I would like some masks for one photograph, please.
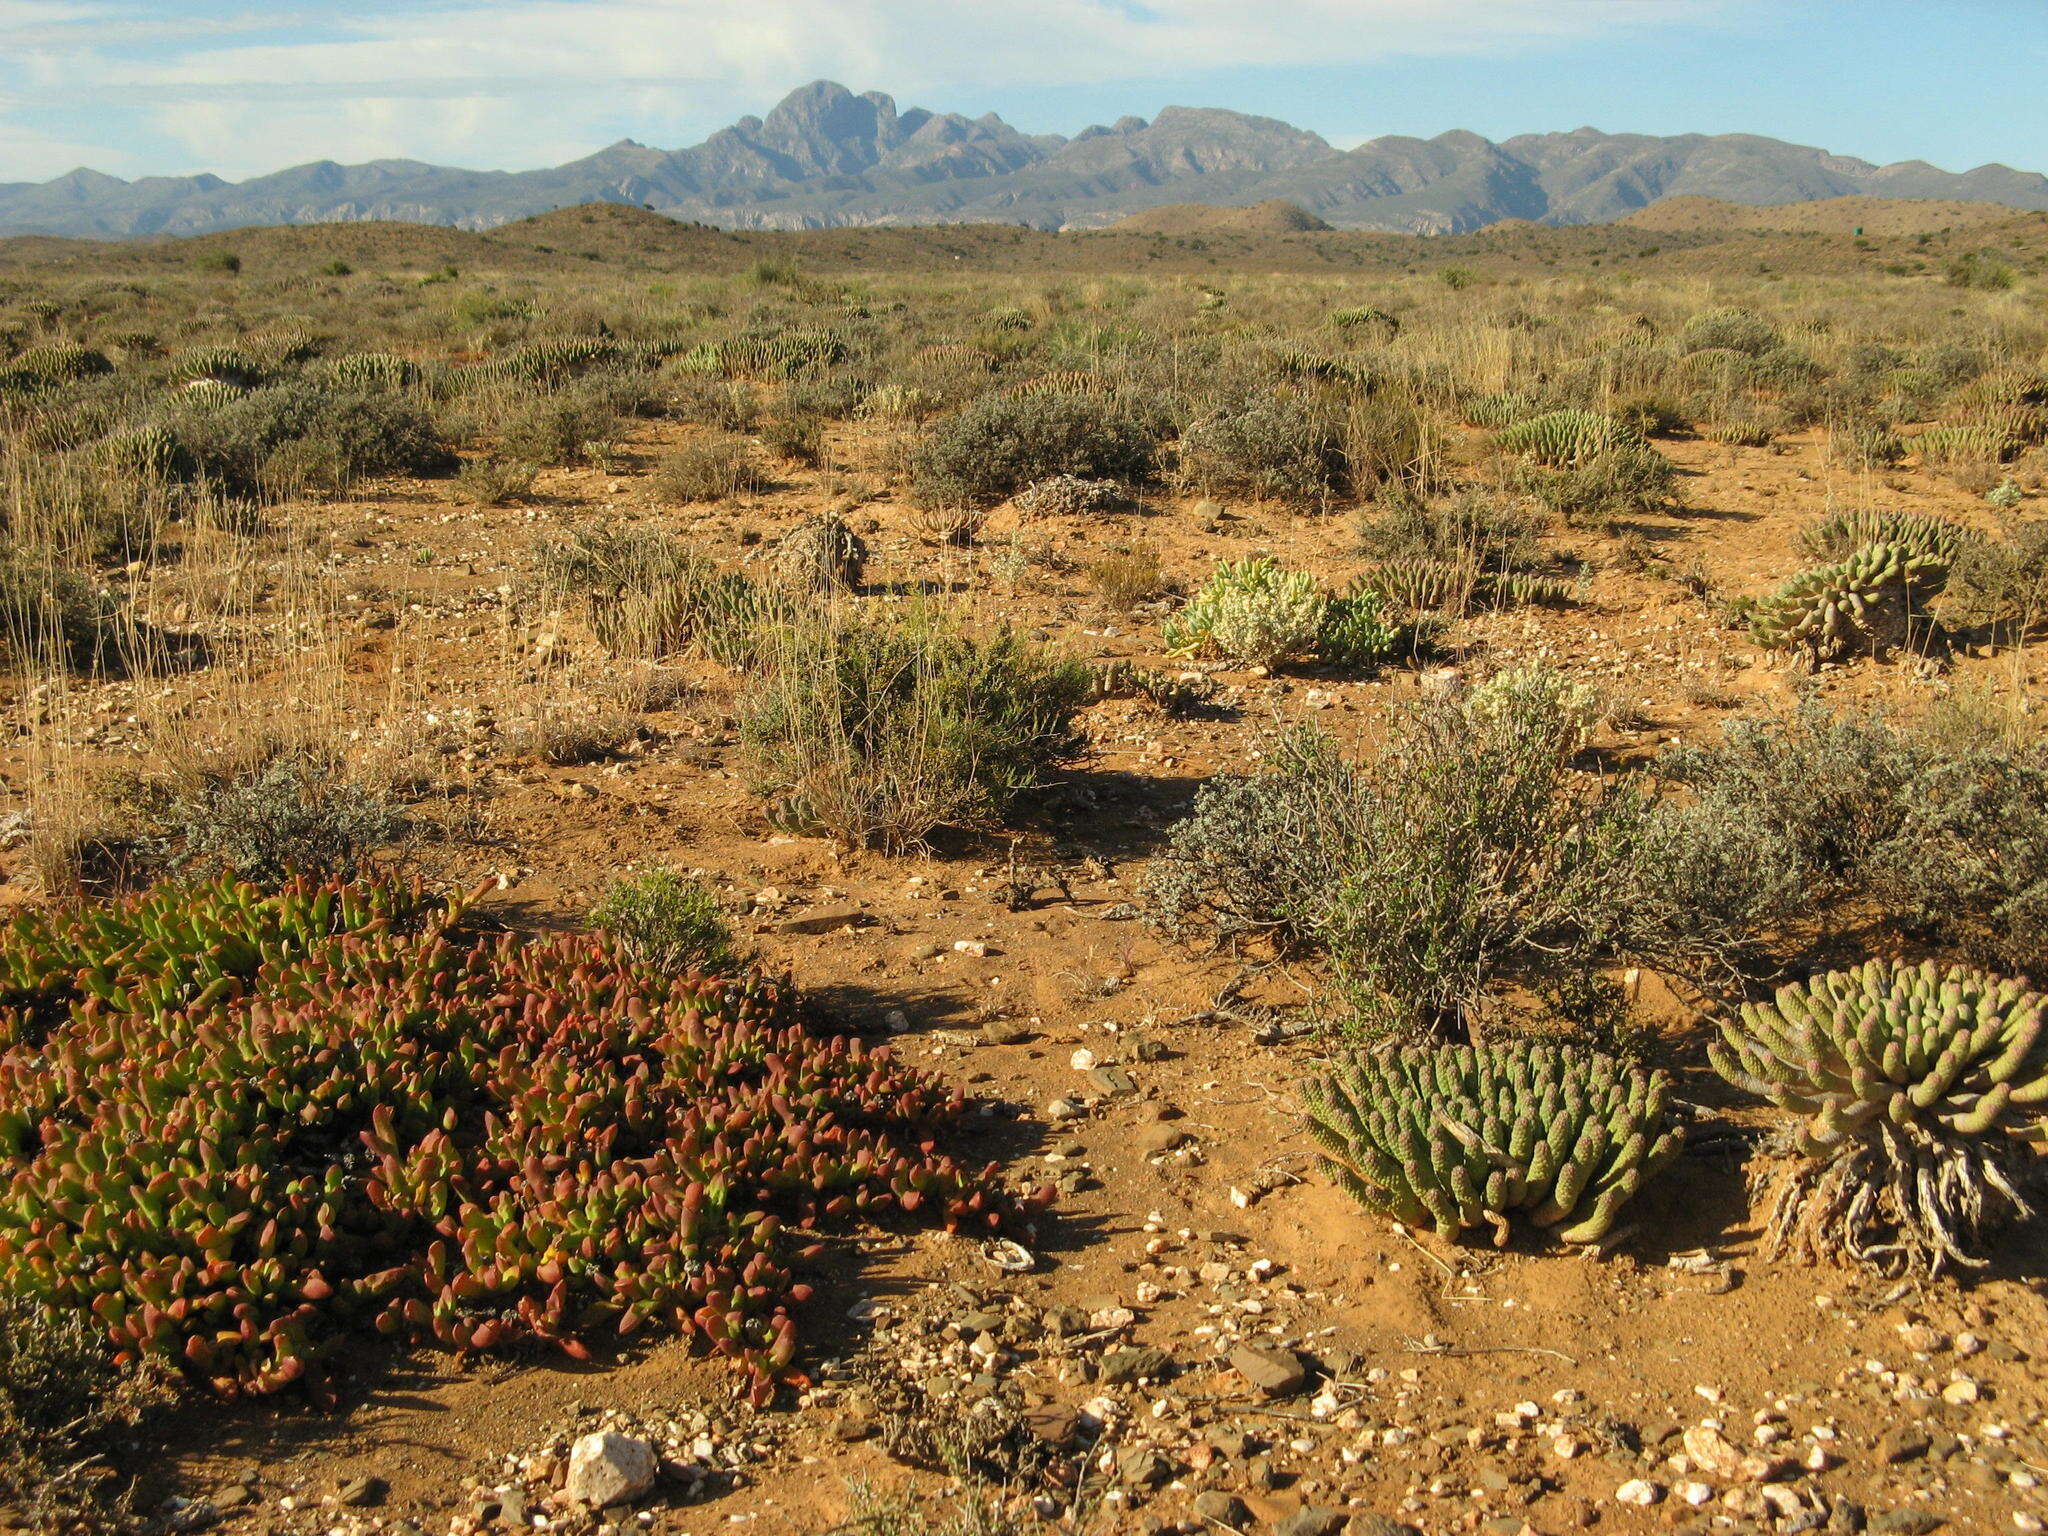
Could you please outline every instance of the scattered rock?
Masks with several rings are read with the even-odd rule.
[[[1637,1478],[1623,1483],[1616,1489],[1614,1497],[1617,1502],[1638,1507],[1648,1507],[1659,1503],[1664,1496],[1664,1490],[1658,1485],[1647,1480]]]
[[[591,1509],[628,1502],[646,1493],[654,1484],[657,1464],[654,1449],[646,1442],[607,1430],[583,1436],[571,1448],[565,1493]]]
[[[1925,1457],[1932,1445],[1928,1431],[1912,1425],[1900,1425],[1889,1430],[1880,1438],[1877,1448],[1879,1459],[1886,1464],[1897,1465]]]
[[[1306,1506],[1282,1518],[1276,1525],[1276,1536],[1334,1536],[1346,1526],[1348,1515],[1344,1510],[1318,1506]]]
[[[780,932],[795,934],[827,934],[851,926],[858,926],[869,921],[869,915],[856,906],[845,903],[815,908],[807,912],[781,920],[776,926]]]
[[[1305,1386],[1307,1373],[1300,1359],[1290,1350],[1260,1346],[1246,1345],[1233,1350],[1227,1361],[1255,1390],[1270,1398],[1288,1397],[1297,1393]]]
[[[1249,1523],[1250,1515],[1245,1505],[1236,1495],[1220,1490],[1209,1490],[1196,1494],[1190,1505],[1193,1514],[1203,1521],[1241,1528]]]
[[[349,1481],[338,1491],[337,1501],[344,1506],[360,1508],[374,1506],[382,1502],[388,1490],[385,1480],[373,1475],[364,1475]]]
[[[1146,1155],[1158,1155],[1174,1150],[1193,1139],[1189,1131],[1173,1122],[1160,1122],[1145,1127],[1140,1133],[1138,1139],[1141,1152]]]
[[[1164,1350],[1149,1347],[1113,1349],[1102,1358],[1098,1379],[1105,1385],[1114,1386],[1131,1385],[1142,1379],[1159,1380],[1164,1378],[1171,1370],[1171,1360]]]
[[[1897,1508],[1877,1515],[1870,1520],[1867,1529],[1875,1536],[1928,1536],[1946,1524],[1945,1519],[1928,1510],[1913,1508]]]
[[[1347,1531],[1348,1536],[1421,1536],[1416,1527],[1375,1512],[1355,1512],[1350,1515]]]

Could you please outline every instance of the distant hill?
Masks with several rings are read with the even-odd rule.
[[[1614,221],[1626,227],[1660,231],[1714,231],[1738,229],[1880,236],[1911,235],[2001,223],[2013,219],[2013,208],[1995,203],[1848,196],[1788,205],[1753,207],[1707,197],[1682,196],[1663,199]]]
[[[1333,226],[1286,200],[1271,199],[1247,206],[1234,207],[1195,203],[1166,204],[1124,217],[1104,227],[1112,232],[1177,236],[1225,234],[1275,235],[1332,230]]]
[[[804,229],[1001,222],[1045,229],[1109,227],[1135,214],[1190,203],[1243,208],[1285,201],[1335,227],[1429,234],[1467,233],[1511,218],[1559,226],[1614,221],[1664,200],[1703,197],[1746,206],[1781,206],[1854,196],[2048,210],[2048,177],[1995,164],[1953,174],[1916,160],[1885,166],[1756,135],[1612,135],[1588,128],[1492,141],[1460,130],[1425,139],[1389,135],[1346,150],[1279,120],[1212,108],[1166,107],[1150,120],[1132,116],[1070,136],[1024,133],[997,117],[898,109],[891,97],[818,80],[793,92],[764,117],[746,116],[694,146],[668,151],[625,140],[561,167],[519,172],[465,170],[394,158],[350,167],[325,160],[232,184],[210,174],[125,180],[82,168],[45,183],[0,183],[0,233],[102,238],[198,234],[255,225],[397,220],[483,231],[557,209],[601,201],[651,209],[675,219],[734,229]]]

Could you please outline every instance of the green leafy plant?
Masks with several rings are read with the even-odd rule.
[[[1355,1055],[1304,1088],[1309,1128],[1322,1150],[1323,1171],[1365,1208],[1454,1239],[1473,1227],[1491,1227],[1495,1246],[1505,1246],[1516,1215],[1570,1243],[1595,1243],[1610,1234],[1621,1208],[1681,1150],[1683,1136],[1668,1119],[1669,1078],[1596,1053],[1519,1041],[1477,1046],[1416,1048]]]
[[[2004,1218],[2032,1214],[2025,1186],[2035,1173],[2048,1099],[2048,1000],[2015,980],[1967,969],[1873,961],[1781,989],[1772,1002],[1747,1004],[1722,1024],[1722,1040],[1709,1048],[1714,1067],[1729,1083],[1803,1117],[1785,1139],[1798,1161],[1780,1179],[1768,1229],[1773,1248],[1821,1260],[1848,1257],[1889,1272],[1938,1272],[1948,1264],[1983,1265],[1982,1238]]]
[[[1565,409],[1531,417],[1503,428],[1498,435],[1503,447],[1543,465],[1555,467],[1578,464],[1623,446],[1641,446],[1642,435],[1610,416],[1577,409]]]
[[[739,955],[730,924],[715,895],[698,880],[672,869],[656,869],[614,880],[589,911],[589,926],[618,940],[636,960],[666,972],[690,970],[725,972],[739,965]]]

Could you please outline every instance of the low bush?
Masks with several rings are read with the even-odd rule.
[[[234,495],[251,495],[294,490],[310,480],[322,489],[343,489],[358,478],[394,475],[437,475],[455,471],[458,462],[428,417],[404,398],[379,392],[352,393],[301,383],[287,383],[254,390],[212,405],[183,400],[171,423],[178,442],[205,478]]]
[[[31,558],[6,541],[0,541],[0,664],[19,669],[42,668],[86,674],[126,671],[133,656],[137,631],[123,604],[83,571],[47,558]]]
[[[920,503],[986,509],[1051,475],[1068,474],[1084,478],[1144,482],[1154,475],[1162,434],[1160,424],[1134,408],[1102,396],[1049,393],[1023,396],[988,395],[933,423],[912,455],[913,486]]]
[[[1509,1011],[1502,987],[1513,981],[1574,1023],[1596,1030],[1613,1026],[1617,999],[1599,969],[1635,932],[1629,907],[1650,816],[1641,793],[1576,769],[1597,706],[1552,673],[1506,674],[1464,697],[1430,701],[1411,709],[1382,753],[1364,764],[1347,764],[1324,742],[1292,744],[1261,775],[1212,779],[1148,875],[1147,898],[1155,923],[1184,937],[1207,930],[1224,939],[1260,931],[1325,952],[1359,1030],[1369,1034],[1473,1034]]]
[[[459,493],[481,506],[500,507],[518,501],[531,494],[537,477],[537,465],[494,457],[481,457],[465,461],[456,476]]]
[[[150,863],[165,868],[226,872],[258,884],[275,884],[295,875],[350,878],[366,871],[374,857],[404,840],[410,823],[385,791],[350,773],[334,754],[308,748],[261,742],[230,762],[188,762],[167,773],[132,779],[114,790]]]
[[[714,895],[701,882],[675,870],[657,869],[613,881],[589,911],[590,927],[611,936],[637,961],[668,974],[681,971],[728,972],[740,963],[730,923]]]
[[[1320,508],[1349,488],[1345,437],[1341,421],[1290,391],[1274,391],[1236,399],[1195,418],[1180,438],[1179,478],[1186,489],[1203,496],[1256,498]]]
[[[1083,744],[1071,721],[1092,696],[1087,668],[1066,657],[1031,647],[1006,632],[978,639],[927,618],[902,627],[826,622],[781,625],[765,641],[758,671],[740,700],[741,738],[772,821],[791,830],[899,851],[922,846],[936,829],[986,829],[1000,824],[1021,796],[1048,783],[1057,765],[1076,756]]]
[[[1780,344],[1776,328],[1753,312],[1738,308],[1717,308],[1697,313],[1688,319],[1681,332],[1679,344],[1683,351],[1725,350],[1756,356],[1769,352]]]
[[[764,1401],[796,1357],[796,1311],[811,1293],[793,1274],[826,1227],[900,1211],[985,1232],[1025,1209],[988,1171],[970,1172],[936,1150],[934,1135],[961,1112],[959,1093],[853,1040],[807,1029],[796,999],[766,979],[667,973],[632,960],[608,938],[463,933],[461,907],[388,882],[325,887],[297,881],[274,895],[231,883],[164,887],[112,906],[17,915],[0,933],[8,1003],[0,1019],[0,1156],[12,1194],[0,1208],[0,1288],[53,1316],[92,1319],[121,1363],[157,1360],[224,1394],[331,1390],[332,1373],[378,1335],[479,1354],[538,1340],[583,1358],[595,1342],[647,1327],[672,1329],[736,1364]]]
[[[540,396],[512,414],[502,425],[498,446],[505,457],[538,465],[563,466],[591,461],[617,441],[625,427],[625,413],[607,391],[569,387],[556,394]]]
[[[667,452],[658,462],[651,485],[662,501],[675,505],[718,501],[763,489],[769,479],[755,457],[751,444],[741,436],[710,433]]]
[[[1655,449],[1643,444],[1624,444],[1569,465],[1554,467],[1533,464],[1522,466],[1517,483],[1544,508],[1579,526],[1595,525],[1609,519],[1666,510],[1673,501],[1678,479],[1676,467]]]

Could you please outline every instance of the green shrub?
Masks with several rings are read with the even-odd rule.
[[[1855,1259],[1890,1273],[1936,1273],[1950,1263],[1982,1267],[1984,1237],[2010,1217],[2034,1214],[2024,1192],[2040,1157],[2022,1141],[2039,1133],[2039,1107],[2048,1102],[2048,1000],[2015,981],[1974,971],[1874,961],[1779,990],[1773,1003],[1748,1003],[1722,1025],[1723,1040],[1709,1048],[1714,1067],[1733,1085],[1803,1117],[1789,1139],[1799,1160],[1781,1180],[1767,1231],[1774,1256],[1789,1249],[1815,1260]]]
[[[1310,652],[1323,634],[1331,603],[1311,574],[1283,570],[1271,557],[1248,557],[1242,561],[1221,563],[1207,585],[1161,628],[1167,651],[1187,656],[1217,655],[1241,665],[1270,667]]]
[[[1083,744],[1071,721],[1092,696],[1088,671],[1076,661],[1028,646],[1007,632],[976,639],[930,619],[903,628],[835,622],[786,624],[773,632],[740,703],[741,739],[772,821],[793,830],[896,851],[919,847],[939,828],[980,830],[998,826],[1021,796],[1047,783],[1057,765],[1073,757]]]
[[[593,1342],[651,1326],[675,1330],[749,1371],[756,1401],[765,1401],[797,1351],[795,1311],[810,1295],[792,1273],[815,1227],[902,1210],[985,1232],[1021,1209],[990,1174],[969,1173],[936,1150],[932,1139],[962,1108],[958,1093],[857,1043],[810,1029],[794,1000],[768,980],[668,974],[632,961],[603,937],[462,933],[460,906],[386,883],[333,887],[296,883],[274,897],[235,884],[160,888],[113,907],[18,915],[0,933],[0,968],[11,980],[9,1022],[36,1021],[0,1061],[0,1159],[13,1193],[0,1211],[0,1288],[57,1315],[96,1318],[119,1361],[161,1361],[226,1394],[301,1387],[325,1398],[332,1363],[379,1335],[481,1354],[539,1340],[583,1359]]]
[[[1160,426],[1133,408],[1107,398],[1069,393],[1023,396],[989,395],[932,424],[912,455],[914,491],[921,504],[987,508],[1054,474],[1142,483],[1153,475],[1160,441]]]
[[[1432,1225],[1440,1236],[1454,1240],[1473,1227],[1490,1226],[1495,1246],[1506,1246],[1512,1217],[1522,1214],[1566,1243],[1597,1243],[1611,1232],[1619,1211],[1682,1149],[1683,1133],[1666,1114],[1671,1085],[1666,1075],[1574,1049],[1512,1041],[1478,1046],[1407,1049],[1352,1056],[1304,1088],[1309,1129],[1322,1150],[1319,1162],[1331,1179],[1367,1209],[1413,1226]]]
[[[689,971],[719,973],[732,971],[740,963],[731,927],[715,896],[701,882],[674,870],[658,869],[614,880],[589,912],[590,927],[616,939],[636,961],[666,973]]]
[[[823,418],[807,414],[789,414],[770,418],[762,427],[760,438],[763,447],[771,454],[801,466],[815,468],[823,459],[825,448]]]
[[[1319,659],[1327,665],[1355,672],[1368,671],[1381,665],[1394,655],[1402,638],[1402,627],[1388,617],[1387,604],[1379,591],[1369,584],[1359,583],[1348,593],[1329,599],[1315,645]]]
[[[1554,467],[1576,465],[1612,454],[1617,449],[1641,447],[1642,437],[1610,415],[1569,408],[1529,418],[1503,428],[1498,435],[1503,448],[1542,465]]]
[[[1612,1026],[1618,1001],[1598,967],[1636,931],[1629,914],[1649,812],[1640,792],[1574,769],[1590,728],[1590,700],[1554,674],[1510,674],[1466,696],[1429,701],[1410,710],[1381,754],[1363,764],[1346,763],[1324,742],[1289,744],[1264,774],[1211,780],[1148,874],[1147,900],[1154,922],[1183,939],[1210,930],[1220,940],[1267,932],[1284,947],[1308,947],[1326,953],[1360,1030],[1375,1034],[1463,1034],[1508,1010],[1502,988],[1519,984],[1574,1022],[1594,1029]]]
[[[352,393],[297,382],[257,389],[210,406],[197,406],[185,398],[172,424],[178,440],[205,477],[235,495],[257,495],[276,483],[277,472],[311,452],[321,457],[335,490],[358,478],[395,475],[437,475],[455,471],[458,462],[429,417],[405,400],[381,393]]]
[[[540,465],[561,466],[587,462],[607,451],[623,431],[625,418],[616,401],[605,391],[567,390],[535,400],[513,414],[505,423],[500,434],[499,451],[511,458]]]
[[[1198,417],[1181,433],[1179,475],[1186,488],[1204,496],[1257,498],[1319,507],[1348,489],[1347,461],[1342,423],[1293,393],[1277,391],[1240,398]]]

